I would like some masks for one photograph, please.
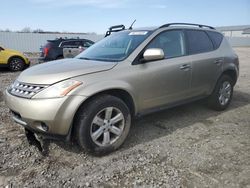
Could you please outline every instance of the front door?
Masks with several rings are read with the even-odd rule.
[[[186,54],[185,45],[184,35],[183,31],[179,30],[173,30],[167,31],[161,33],[152,40],[149,44],[146,49],[153,48],[160,48],[164,51],[165,57],[163,60],[153,61],[140,64],[134,66],[138,73],[141,77],[137,84],[137,93],[139,93],[140,109],[141,110],[157,107],[168,104],[174,103],[181,100],[187,99],[190,87],[191,81],[191,76],[192,66],[191,62]]]
[[[3,64],[4,62],[4,58],[5,60],[4,55],[4,50],[0,45],[0,64]]]

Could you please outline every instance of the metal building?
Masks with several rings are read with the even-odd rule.
[[[76,34],[58,33],[54,34],[46,33],[26,33],[6,32],[0,32],[0,46],[2,46],[6,48],[14,49],[23,52],[39,52],[39,51],[41,47],[42,46],[46,44],[47,40],[52,40],[56,38],[82,38],[89,39],[95,42],[103,38],[103,36],[102,35],[90,34]]]
[[[250,29],[250,25],[241,25],[239,26],[233,26],[217,27],[216,29],[223,33],[226,37],[250,37],[250,33],[246,31],[249,31]]]
[[[104,36],[105,35],[87,34],[78,34],[72,33],[74,34],[64,33],[27,33],[5,32],[0,32],[0,46],[17,50],[23,52],[39,52],[41,47],[42,46],[46,44],[47,40],[53,40],[53,39],[62,37],[63,38],[82,38],[89,39],[95,42],[103,38]],[[216,29],[222,32],[227,38],[233,47],[246,46],[250,47],[250,25],[244,25],[240,26],[233,26],[217,27]]]

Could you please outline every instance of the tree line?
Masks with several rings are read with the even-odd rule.
[[[75,34],[77,32],[69,32],[65,31],[61,32],[57,31],[44,31],[43,29],[37,28],[39,29],[34,29],[34,30],[29,27],[25,27],[22,29],[17,31],[13,31],[13,30],[6,28],[8,29],[0,29],[0,32],[11,32],[26,33],[50,33],[54,34],[59,33],[64,33],[71,34],[71,33]],[[78,33],[81,34],[97,34],[94,32],[87,33],[81,32],[83,33]]]

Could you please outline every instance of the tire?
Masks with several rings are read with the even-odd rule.
[[[217,82],[217,83],[212,94],[210,95],[208,99],[208,103],[209,107],[215,110],[220,111],[225,110],[229,105],[231,101],[233,94],[233,82],[230,76],[226,75],[222,75]]]
[[[14,57],[10,59],[8,65],[10,70],[13,71],[21,71],[25,68],[25,64],[23,60],[24,59],[22,59],[18,57]]]
[[[64,57],[63,56],[60,56],[56,57],[56,60],[64,59]]]
[[[129,132],[131,124],[131,115],[129,110],[126,104],[120,99],[116,97],[109,95],[102,95],[93,99],[79,109],[76,116],[76,120],[74,124],[75,128],[75,135],[77,139],[79,145],[88,152],[99,156],[107,154],[114,151],[120,147],[124,142]]]

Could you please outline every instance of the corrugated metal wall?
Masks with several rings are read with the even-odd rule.
[[[76,37],[89,39],[95,42],[103,38],[104,37],[103,35],[87,34],[49,34],[29,33],[25,33],[5,32],[0,32],[0,46],[17,50],[23,52],[39,52],[41,46],[45,44],[49,39],[53,39],[62,37],[63,38],[67,37],[68,38],[78,38]],[[227,38],[232,46],[235,47],[246,46],[250,47],[250,38],[248,37],[227,37]]]
[[[250,47],[250,37],[227,37],[228,40],[231,45],[231,46],[236,47]]]
[[[95,42],[103,38],[103,36],[102,35],[88,34],[49,34],[29,33],[25,33],[5,32],[0,32],[0,46],[17,50],[23,52],[39,52],[41,46],[46,44],[47,40],[53,40],[53,39],[62,37],[63,38],[67,37],[68,38],[78,38],[76,37],[82,38],[89,39]]]

